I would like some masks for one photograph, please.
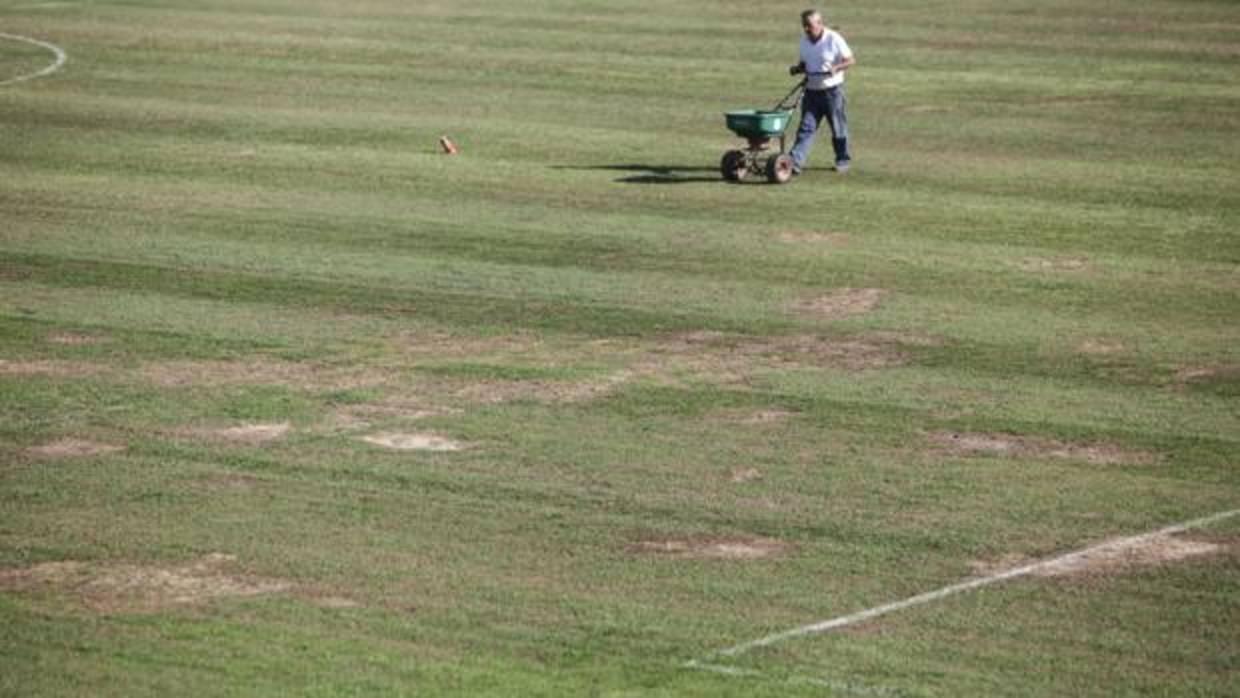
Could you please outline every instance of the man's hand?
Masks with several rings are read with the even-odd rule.
[[[805,73],[806,67],[804,61],[795,65],[789,67],[789,75],[793,76],[798,75]]]

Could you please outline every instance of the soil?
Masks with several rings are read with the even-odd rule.
[[[236,566],[236,557],[214,552],[186,565],[167,567],[119,563],[50,562],[24,569],[0,570],[0,589],[23,591],[49,591],[71,595],[87,607],[100,613],[134,613],[155,612],[169,607],[195,605],[226,597],[247,597],[288,591],[293,585],[286,581],[253,577],[231,572]]]
[[[849,245],[850,237],[847,233],[837,232],[818,232],[793,230],[795,231],[785,231],[778,234],[778,240],[787,243],[809,243],[835,247],[843,247]]]
[[[618,372],[600,379],[588,381],[526,380],[490,380],[473,382],[457,389],[454,394],[457,399],[476,404],[500,404],[512,402],[529,401],[557,404],[569,404],[585,402],[605,396],[613,392],[632,377],[629,372]]]
[[[310,600],[313,604],[322,608],[331,609],[344,609],[357,608],[362,605],[355,600],[346,597],[338,596],[324,596],[320,597],[312,597]]]
[[[741,484],[761,479],[763,476],[762,472],[756,468],[739,468],[732,471],[730,477],[731,482]]]
[[[74,438],[66,438],[31,448],[27,451],[33,455],[52,458],[65,458],[86,457],[114,453],[124,450],[123,446],[109,444]]]
[[[1087,339],[1078,346],[1077,351],[1083,354],[1098,356],[1107,356],[1124,353],[1127,348],[1120,342],[1102,339]]]
[[[1057,258],[1053,259],[1030,257],[1020,261],[1018,265],[1022,271],[1031,272],[1077,272],[1086,270],[1090,267],[1088,260],[1083,258]]]
[[[814,335],[786,335],[761,338],[712,332],[697,332],[672,336],[659,344],[639,365],[647,371],[664,371],[682,369],[716,381],[744,382],[757,371],[766,368],[826,367],[859,370],[882,368],[903,364],[907,358],[892,342],[853,338],[836,339]]]
[[[449,452],[462,450],[464,446],[456,441],[432,434],[390,433],[383,433],[362,437],[362,440],[381,447],[396,450],[416,450],[440,452]]]
[[[873,311],[887,293],[881,289],[871,288],[842,288],[828,294],[802,300],[793,304],[793,309],[802,313],[830,320],[838,320]]]
[[[145,364],[137,371],[140,377],[161,387],[175,388],[207,385],[282,385],[323,389],[344,389],[378,387],[388,382],[390,375],[377,370],[352,367],[335,367],[304,363],[285,362],[261,358],[242,361],[164,361]]]
[[[48,335],[47,340],[49,343],[68,346],[77,346],[96,345],[110,341],[110,339],[103,336],[66,332],[61,332]]]
[[[1176,371],[1175,376],[1176,381],[1180,386],[1207,384],[1218,381],[1240,379],[1240,364],[1232,365],[1218,365],[1183,367]]]
[[[1221,553],[1228,547],[1224,544],[1176,535],[1157,535],[1131,541],[1119,540],[1099,547],[1087,553],[1071,555],[1034,571],[1031,575],[1045,578],[1095,576],[1125,573],[1141,568],[1162,565]],[[992,561],[978,561],[970,564],[977,576],[989,575],[1035,563],[1036,559],[1012,553]]]
[[[785,542],[769,538],[748,537],[744,538],[692,538],[643,540],[628,547],[631,553],[688,559],[712,559],[745,560],[758,559],[781,555],[791,550],[792,546]]]
[[[743,424],[755,425],[777,423],[786,421],[796,416],[796,412],[778,409],[764,409],[741,416],[738,421]]]
[[[221,473],[204,477],[199,481],[205,489],[227,491],[225,490],[238,491],[250,490],[261,485],[265,481],[255,476],[243,473]]]
[[[249,444],[263,444],[284,438],[291,430],[291,426],[287,423],[279,423],[277,424],[248,424],[225,428],[208,430],[196,430],[194,433],[231,442]]]
[[[87,362],[62,360],[46,360],[16,361],[0,359],[0,375],[67,377],[78,377],[90,375],[100,372],[103,368],[98,365]]]
[[[1095,465],[1147,465],[1157,462],[1157,456],[1147,452],[1126,449],[1113,444],[1101,443],[1075,444],[1043,438],[999,433],[972,433],[936,432],[929,435],[930,440],[947,452],[960,455],[1007,455],[1033,457],[1045,457],[1084,461]]]
[[[440,359],[447,357],[465,357],[476,358],[502,356],[518,356],[531,354],[544,346],[538,335],[522,333],[481,337],[473,336],[463,336],[442,332],[410,332],[399,335],[395,340],[398,348],[406,353],[419,356],[424,355]]]

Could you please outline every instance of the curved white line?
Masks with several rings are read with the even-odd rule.
[[[67,59],[66,53],[59,47],[50,43],[28,37],[0,32],[0,39],[7,39],[31,44],[51,51],[55,56],[54,62],[48,66],[36,72],[1,81],[0,86],[2,86],[33,79],[47,75],[57,71],[63,66]]]

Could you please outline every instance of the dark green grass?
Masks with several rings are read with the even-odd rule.
[[[0,29],[64,46],[70,61],[55,75],[0,90],[0,571],[72,559],[102,571],[121,564],[175,568],[217,551],[236,556],[235,573],[290,581],[292,592],[138,611],[90,608],[84,588],[0,586],[0,695],[1133,695],[1235,695],[1240,621],[1235,520],[1192,535],[1223,546],[1214,556],[1084,577],[1017,581],[734,659],[747,678],[688,671],[684,662],[767,634],[940,588],[972,575],[974,562],[1047,556],[1240,506],[1239,168],[1240,16],[1233,2],[902,2],[827,8],[861,58],[848,83],[857,162],[845,179],[832,174],[821,142],[807,174],[788,186],[724,185],[714,168],[732,139],[720,112],[769,104],[789,87],[781,69],[794,58],[799,4],[551,0],[531,2],[11,2],[0,1]],[[951,452],[933,441],[941,432],[987,433],[1122,449],[1131,461]],[[784,552],[757,560],[699,559],[644,553],[641,542],[778,539]],[[799,303],[848,288],[884,290],[876,309],[840,319],[799,311]],[[469,446],[453,454],[385,451],[358,438],[383,432],[432,432]],[[789,348],[870,344],[893,362],[864,370]],[[57,460],[29,450],[68,436],[126,447],[117,453]],[[209,437],[209,430],[248,423],[289,423],[289,436],[263,445]],[[0,40],[0,79],[39,69],[51,54]],[[442,133],[463,147],[452,159],[436,152]],[[323,608],[322,596],[350,598],[356,607]]]

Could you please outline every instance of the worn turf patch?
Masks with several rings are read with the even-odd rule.
[[[99,442],[85,439],[68,437],[26,449],[28,453],[35,456],[54,459],[63,458],[76,458],[89,457],[114,453],[124,450],[124,446]]]
[[[680,538],[648,539],[637,542],[629,546],[629,551],[636,554],[682,559],[752,560],[772,557],[786,554],[793,549],[789,543],[777,539],[757,537],[688,537]]]
[[[1165,565],[1220,554],[1227,549],[1224,544],[1180,535],[1160,535],[1138,540],[1120,540],[1110,544],[1103,544],[1082,555],[1059,560],[1035,570],[1032,574],[1041,577],[1084,577],[1114,575],[1134,572],[1144,568]],[[977,576],[988,576],[1035,562],[1034,558],[1021,555],[1011,555],[992,561],[978,561],[970,565]]]
[[[120,563],[94,563],[71,561],[45,563],[22,569],[0,570],[0,589],[17,591],[50,593],[67,596],[100,613],[135,613],[156,612],[170,607],[196,605],[227,597],[248,597],[289,591],[294,585],[290,582],[247,575],[236,571],[236,556],[214,553],[187,564],[167,566]]]
[[[418,433],[382,433],[362,437],[363,441],[386,449],[406,451],[406,450],[417,451],[448,452],[463,450],[465,445],[454,440],[434,434]]]
[[[793,303],[792,308],[799,313],[821,319],[838,320],[870,312],[877,308],[887,292],[877,288],[842,288],[826,294],[802,299]]]
[[[1157,454],[1125,448],[1116,444],[1102,443],[1070,443],[1047,438],[1012,434],[997,433],[935,432],[928,436],[932,442],[948,453],[959,455],[988,455],[1076,460],[1098,465],[1149,465],[1159,461]]]

